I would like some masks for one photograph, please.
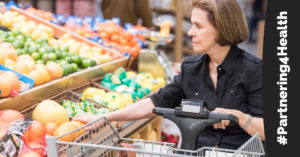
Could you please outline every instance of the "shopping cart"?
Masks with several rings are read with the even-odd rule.
[[[203,147],[197,150],[187,150],[195,147],[195,139],[189,138],[198,136],[199,131],[194,131],[198,129],[201,131],[212,124],[221,120],[222,119],[237,121],[237,118],[232,115],[211,113],[203,110],[203,102],[197,102],[197,105],[193,105],[193,102],[187,102],[180,107],[175,109],[155,108],[153,112],[161,115],[174,121],[179,127],[182,133],[183,141],[181,148],[186,148],[184,149],[180,149],[174,148],[174,144],[163,142],[155,142],[143,140],[138,140],[125,138],[121,138],[116,130],[110,124],[105,117],[99,118],[99,119],[58,137],[46,136],[47,148],[49,157],[67,156],[68,157],[96,156],[111,157],[181,157],[185,156],[200,157],[259,157],[265,155],[262,143],[259,135],[257,134],[253,136],[246,142],[236,150],[225,149],[212,147]],[[198,105],[201,108],[197,108]],[[186,124],[182,124],[183,121]]]

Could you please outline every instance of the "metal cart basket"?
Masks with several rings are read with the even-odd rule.
[[[185,156],[210,157],[259,157],[265,154],[262,143],[258,134],[257,134],[252,137],[237,150],[233,150],[217,148],[209,148],[207,147],[198,149],[193,151],[173,148],[174,144],[162,142],[153,142],[149,141],[124,138],[120,138],[117,131],[110,124],[104,116],[79,128],[58,137],[46,136],[47,147],[48,151],[48,156],[51,157],[65,156],[70,157],[94,156],[109,157],[181,157]]]

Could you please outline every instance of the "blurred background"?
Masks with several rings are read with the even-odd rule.
[[[29,5],[33,6],[35,8],[50,12],[55,14],[64,15],[65,17],[72,16],[82,17],[83,18],[87,16],[96,17],[96,16],[109,19],[113,17],[121,17],[121,23],[128,22],[134,24],[139,24],[148,27],[153,27],[157,22],[158,17],[162,20],[169,20],[173,22],[171,31],[175,36],[175,40],[169,44],[158,47],[165,52],[170,60],[177,62],[181,62],[186,57],[193,54],[191,39],[186,35],[191,25],[190,19],[192,8],[192,0],[13,0],[14,2],[24,6]],[[249,39],[240,45],[239,46],[247,51],[260,57],[261,59],[262,55],[264,24],[266,5],[266,0],[236,0],[240,5],[244,12],[246,17],[249,29]],[[4,0],[4,2],[9,2],[9,0]]]

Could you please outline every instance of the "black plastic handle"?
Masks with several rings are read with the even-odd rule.
[[[156,107],[153,109],[153,113],[160,115],[167,114],[171,115],[175,115],[175,110],[171,108],[164,108],[160,107]]]
[[[217,113],[209,112],[208,115],[208,119],[213,119],[228,120],[233,121],[237,123],[238,123],[238,118],[235,116],[231,114],[225,114]]]

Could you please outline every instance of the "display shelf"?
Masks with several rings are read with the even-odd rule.
[[[8,109],[12,109],[16,110],[21,111],[29,107],[34,104],[38,103],[38,102],[65,90],[67,90],[81,85],[105,74],[106,73],[115,71],[117,68],[125,66],[128,63],[129,59],[128,57],[124,57],[110,62],[94,66],[84,70],[69,75],[52,81],[35,87],[19,94],[19,96],[15,97],[11,97],[0,99],[0,110]]]

